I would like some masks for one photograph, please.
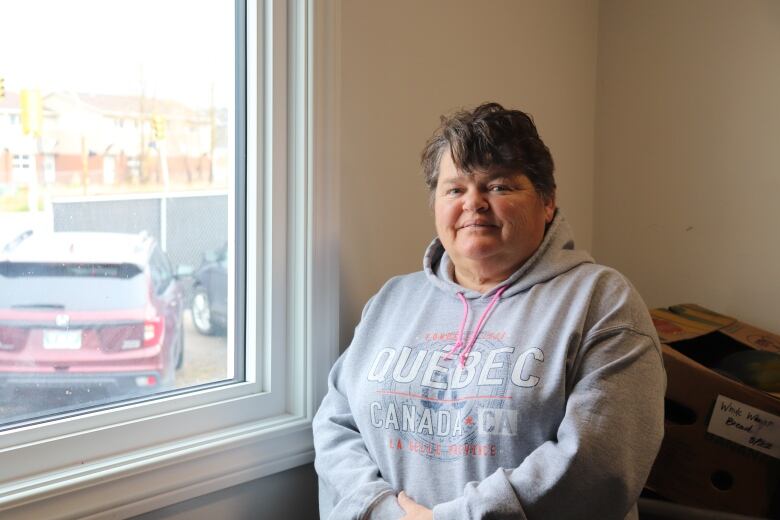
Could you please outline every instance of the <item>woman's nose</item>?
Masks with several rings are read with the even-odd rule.
[[[481,191],[477,189],[469,189],[463,197],[464,210],[476,212],[482,212],[488,209],[488,203],[487,199]]]

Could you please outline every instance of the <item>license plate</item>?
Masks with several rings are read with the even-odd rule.
[[[45,349],[58,350],[75,350],[81,348],[81,330],[66,331],[56,330],[43,330],[43,346]]]

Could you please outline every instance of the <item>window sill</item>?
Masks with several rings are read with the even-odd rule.
[[[93,519],[104,518],[123,518],[136,515],[311,462],[314,458],[310,421],[300,417],[284,415],[153,448],[130,453],[0,486],[0,517],[10,520],[36,518],[58,519],[73,518]]]

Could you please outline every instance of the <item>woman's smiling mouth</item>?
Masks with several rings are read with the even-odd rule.
[[[458,227],[458,230],[467,229],[473,230],[488,229],[497,229],[498,227],[497,225],[487,222],[477,221],[479,222],[468,222]]]

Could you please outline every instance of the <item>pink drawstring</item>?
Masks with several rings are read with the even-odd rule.
[[[458,296],[464,305],[464,316],[459,331],[457,340],[451,351],[447,352],[444,356],[445,359],[450,359],[452,354],[461,349],[463,349],[459,357],[461,367],[465,365],[465,361],[473,347],[490,312],[508,286],[504,286],[498,290],[481,316],[474,331],[468,341],[467,345],[463,348],[462,338],[469,311],[468,303],[462,293],[458,293]]]
[[[444,360],[449,360],[455,352],[461,349],[463,345],[462,341],[463,337],[463,333],[466,325],[469,313],[469,307],[467,301],[462,292],[458,292],[457,295],[461,301],[463,305],[464,309],[464,314],[460,326],[456,342],[451,350],[444,355]]]

